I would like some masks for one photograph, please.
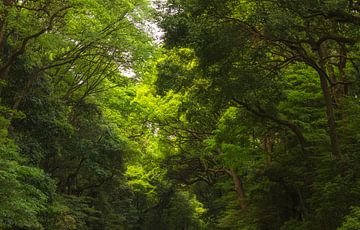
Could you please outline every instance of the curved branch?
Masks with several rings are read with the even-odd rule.
[[[250,105],[237,99],[238,98],[233,98],[233,102],[234,101],[239,105],[244,108],[248,111],[257,116],[260,117],[268,119],[278,124],[286,127],[290,129],[296,136],[300,145],[302,151],[304,155],[307,155],[308,153],[306,149],[307,145],[307,142],[301,130],[297,125],[292,122],[287,120],[281,119],[267,112],[259,106],[257,106],[257,109],[252,108]]]

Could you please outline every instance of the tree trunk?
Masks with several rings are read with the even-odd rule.
[[[338,66],[339,71],[339,75],[340,81],[345,82],[343,83],[347,82],[346,74],[345,71],[347,59],[347,54],[345,46],[341,46],[339,54],[340,56]],[[347,96],[348,94],[348,85],[347,83],[342,85],[342,92],[344,96]]]
[[[324,53],[325,51],[323,46],[320,46],[319,53],[320,59],[320,67],[316,69],[319,75],[320,79],[321,86],[325,102],[327,118],[328,122],[330,140],[331,144],[331,150],[333,155],[338,159],[340,159],[342,155],[336,129],[336,121],[334,111],[333,100],[329,89],[328,80],[328,76],[325,70],[324,59],[325,58]]]
[[[236,194],[237,199],[240,201],[240,205],[241,209],[245,209],[246,208],[245,197],[245,192],[244,190],[242,181],[239,175],[233,170],[226,170],[227,173],[232,177]]]
[[[331,95],[330,94],[326,76],[323,76],[323,74],[320,74],[321,87],[322,89],[326,107],[326,111],[329,129],[329,133],[331,145],[331,150],[333,155],[337,158],[341,158],[341,153],[340,146],[337,134],[336,127],[335,116],[332,101]]]

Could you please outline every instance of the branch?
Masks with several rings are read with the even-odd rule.
[[[15,62],[17,58],[25,52],[26,47],[29,42],[30,41],[37,38],[46,32],[52,29],[53,23],[56,17],[62,12],[68,9],[72,8],[72,6],[65,6],[57,11],[50,17],[49,22],[47,26],[41,30],[23,39],[18,49],[17,49],[11,54],[6,63],[1,66],[0,69],[0,79],[4,79],[7,71],[11,65]]]
[[[308,153],[306,149],[307,144],[304,136],[301,130],[297,125],[290,121],[278,118],[267,112],[259,106],[257,106],[257,109],[252,108],[250,105],[237,99],[238,98],[233,98],[233,99],[236,103],[244,108],[248,111],[259,117],[265,118],[270,120],[280,125],[285,126],[291,130],[296,136],[300,145],[302,151],[304,155],[307,155]]]

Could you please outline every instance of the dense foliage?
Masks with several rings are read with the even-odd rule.
[[[90,229],[133,229],[176,230],[180,229],[307,230],[360,230],[360,101],[358,97],[360,92],[360,3],[352,0],[271,0],[170,0],[166,1],[126,0],[0,0],[0,229],[49,229],[53,230]],[[153,40],[160,32],[155,23],[164,31],[163,42]]]

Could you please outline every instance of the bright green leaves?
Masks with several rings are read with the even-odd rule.
[[[259,147],[258,144],[260,141],[256,139],[255,134],[255,127],[248,125],[252,123],[245,123],[246,119],[246,114],[239,109],[234,107],[230,107],[222,116],[219,121],[215,132],[214,139],[217,145],[212,148],[219,148],[221,153],[218,157],[219,159],[225,167],[234,169],[236,168],[243,169],[249,167],[258,158],[262,151]]]
[[[355,230],[360,228],[360,211],[359,207],[352,207],[350,214],[345,217],[342,226],[337,229],[339,230]]]
[[[196,77],[196,73],[197,61],[192,50],[183,48],[181,49],[174,49],[166,53],[164,57],[160,58],[157,65],[158,69],[158,75],[156,83],[158,94],[162,95],[166,94],[166,92],[171,90],[175,92],[183,91],[187,88],[191,86]]]
[[[334,229],[344,220],[343,229],[357,228],[358,218],[357,207],[347,214],[350,206],[358,207],[359,127],[358,87],[353,87],[352,82],[358,75],[358,33],[358,8],[350,1],[278,1],[244,0],[208,1],[202,0],[170,1],[162,25],[167,32],[165,50],[155,50],[147,34],[153,12],[144,0],[56,0],[42,1],[0,1],[0,77],[1,81],[0,134],[0,194],[4,199],[0,204],[0,228],[55,229],[215,229],[310,229],[325,224],[323,229]],[[344,157],[338,162],[333,161],[330,149],[326,109],[334,109],[334,118]],[[324,107],[324,87],[319,79],[324,73],[329,74],[324,79],[329,91],[330,106]],[[345,89],[340,97],[338,89]]]
[[[131,220],[126,220],[126,211],[122,208],[131,206],[130,188],[123,177],[125,156],[132,159],[142,150],[142,145],[131,139],[132,131],[142,132],[141,121],[131,129],[127,129],[136,118],[139,107],[132,103],[135,96],[130,85],[136,80],[123,77],[122,69],[129,68],[136,72],[141,71],[137,64],[148,58],[152,51],[149,38],[135,24],[130,15],[135,14],[142,19],[148,9],[145,1],[99,1],[76,0],[72,1],[15,1],[22,6],[9,5],[5,14],[7,22],[0,21],[1,30],[8,33],[6,37],[0,35],[0,49],[2,54],[0,68],[4,83],[1,90],[1,104],[20,111],[27,116],[20,116],[12,110],[1,108],[1,112],[12,120],[0,118],[1,132],[1,160],[0,179],[3,186],[0,192],[4,198],[0,205],[0,228],[59,229],[118,229]],[[7,129],[12,130],[10,134],[18,146],[8,137]],[[129,113],[134,117],[126,123]],[[51,179],[44,175],[43,170],[50,175]],[[101,94],[106,89],[107,93]]]
[[[131,165],[127,167],[126,176],[127,176],[129,181],[128,182],[131,187],[132,187],[133,191],[147,193],[153,193],[154,191],[155,186],[149,183],[153,180],[152,177],[158,179],[158,173],[153,173],[158,169],[154,168],[154,169],[147,172],[145,172],[145,168],[144,168],[140,166],[133,165]]]

